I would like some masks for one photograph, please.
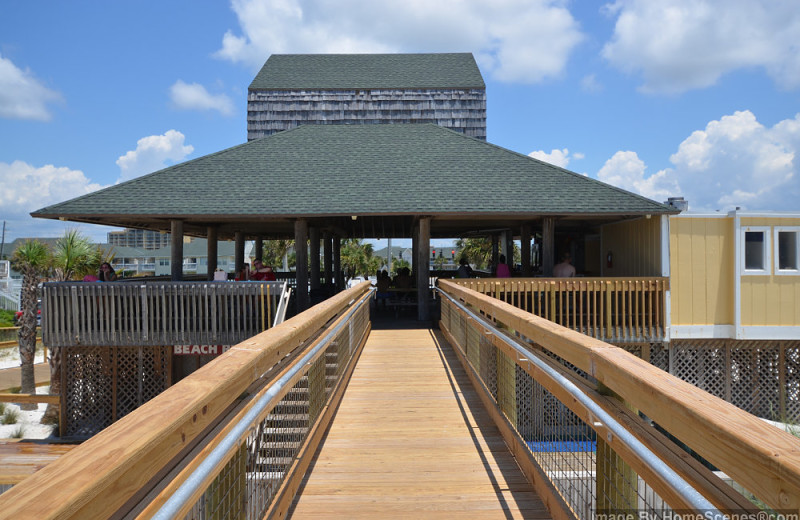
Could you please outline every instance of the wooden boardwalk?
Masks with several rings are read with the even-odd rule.
[[[472,519],[551,518],[543,503],[522,474],[481,403],[451,348],[436,331],[428,329],[372,330],[338,411],[295,501],[291,519],[315,518],[381,519],[388,518],[468,518]]]

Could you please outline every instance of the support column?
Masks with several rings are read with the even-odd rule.
[[[255,260],[263,261],[263,239],[259,236],[255,241],[255,249],[254,256]]]
[[[429,310],[429,269],[430,241],[430,217],[424,217],[419,219],[418,228],[418,255],[415,259],[418,263],[417,270],[417,287],[418,321],[426,321],[430,319]]]
[[[344,290],[344,280],[342,275],[341,258],[341,238],[337,235],[333,235],[332,240],[332,256],[334,281],[337,292]]]
[[[526,223],[521,225],[520,237],[521,245],[520,243],[521,253],[522,275],[524,277],[529,277],[532,275],[531,264],[531,228],[530,224]]]
[[[325,284],[330,288],[334,282],[333,275],[333,236],[329,233],[323,233],[323,246],[324,272]]]
[[[553,275],[554,260],[555,256],[554,243],[554,235],[555,217],[544,217],[542,221],[542,263],[543,275],[546,277],[552,277]]]
[[[492,245],[491,256],[491,262],[492,276],[496,275],[496,267],[499,262],[499,237],[496,233],[491,236]]]
[[[320,237],[319,228],[315,227],[310,227],[308,231],[309,235],[310,250],[309,255],[310,271],[311,269],[310,287],[312,292],[318,291],[320,288]]]
[[[514,260],[514,253],[513,232],[510,230],[503,232],[503,246],[502,251],[506,258],[506,263],[509,267],[510,270],[513,274]]]
[[[296,307],[298,313],[302,312],[309,307],[308,277],[308,250],[307,246],[308,236],[308,224],[306,220],[298,219],[294,223],[295,233],[296,273]]]
[[[412,249],[411,268],[413,273],[416,273],[418,268],[419,253],[418,246],[419,248],[418,231],[418,226],[412,226]]]
[[[218,265],[218,246],[217,227],[207,227],[207,279],[210,281],[214,280],[214,275]]]
[[[244,267],[245,260],[244,257],[245,244],[243,232],[239,231],[235,231],[235,272],[237,273],[241,272]]]
[[[183,263],[183,221],[177,220],[170,221],[171,227],[171,281],[181,281],[183,278],[183,273],[182,269]]]

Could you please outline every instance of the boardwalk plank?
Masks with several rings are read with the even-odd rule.
[[[335,418],[294,503],[291,518],[456,518],[552,518],[520,471],[450,348],[434,331],[426,329],[372,331]]]

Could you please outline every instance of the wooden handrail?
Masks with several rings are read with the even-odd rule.
[[[47,394],[29,394],[7,393],[0,393],[0,402],[13,403],[20,403],[37,404],[41,403],[50,404],[60,404],[60,395],[56,394],[55,395]]]
[[[583,370],[619,395],[633,407],[641,411],[774,509],[800,511],[800,440],[744,411],[657,368],[619,348],[563,327],[510,305],[447,280],[440,280],[440,288],[453,297],[463,301]]]
[[[449,281],[496,298],[526,311],[582,333],[606,341],[629,342],[662,340],[666,334],[665,299],[669,286],[669,278],[660,277],[601,278],[503,278],[457,279]]]
[[[267,331],[236,345],[214,361],[204,366],[67,454],[0,496],[0,518],[30,519],[107,518],[142,488],[202,432],[256,380],[370,288],[367,281],[339,294]]]

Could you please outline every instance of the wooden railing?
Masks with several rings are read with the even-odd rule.
[[[656,368],[620,348],[570,330],[491,297],[465,288],[462,284],[440,279],[440,288],[447,295],[442,300],[441,326],[450,341],[462,352],[481,381],[478,387],[489,393],[489,404],[499,410],[501,428],[513,428],[517,433],[505,439],[520,461],[530,457],[547,460],[544,462],[534,462],[532,470],[557,483],[554,479],[565,479],[564,467],[548,468],[549,453],[542,453],[529,436],[544,435],[549,443],[564,441],[551,437],[560,428],[568,434],[564,439],[571,442],[576,431],[594,432],[586,440],[597,443],[595,451],[576,455],[574,449],[560,449],[560,457],[581,455],[587,463],[580,468],[585,478],[597,478],[597,493],[586,491],[586,499],[596,511],[610,508],[609,497],[599,491],[600,464],[610,465],[615,469],[608,474],[617,487],[615,494],[629,495],[618,486],[624,475],[631,497],[621,496],[626,504],[622,509],[641,509],[636,507],[637,479],[641,477],[666,500],[674,500],[672,507],[685,508],[670,486],[663,486],[653,473],[651,463],[625,446],[619,435],[610,433],[607,424],[554,381],[541,366],[557,367],[559,373],[579,387],[711,503],[729,514],[764,507],[795,514],[800,510],[800,440],[720,399]],[[684,451],[686,445],[723,473],[711,473]],[[744,500],[732,487],[720,484],[722,475],[751,493],[754,501]],[[563,425],[556,422],[564,407],[577,416],[566,417]],[[610,447],[624,463],[614,462],[616,457],[600,458]],[[544,421],[543,433],[536,433],[534,421]],[[665,431],[683,444],[672,442],[658,432]],[[492,324],[492,331],[483,325],[484,316]],[[548,391],[534,390],[532,380]],[[570,490],[560,493],[568,503]],[[508,346],[519,341],[520,351]],[[548,493],[546,485],[536,488]]]
[[[43,315],[42,336],[44,344],[49,347],[79,346],[230,345],[242,341],[272,327],[285,284],[281,282],[146,282],[142,283],[122,282],[104,283],[65,282],[44,284],[42,294]]]
[[[242,342],[60,458],[0,495],[0,518],[18,519],[69,518],[119,518],[140,513],[149,518],[153,511],[140,511],[150,503],[156,510],[166,497],[146,495],[161,478],[176,479],[178,485],[200,462],[211,448],[200,450],[201,441],[214,444],[235,428],[232,419],[238,420],[261,402],[263,391],[284,376],[295,363],[314,373],[298,391],[298,395],[320,394],[322,401],[313,402],[305,412],[306,443],[293,449],[305,451],[306,457],[285,455],[299,439],[286,440],[276,448],[280,456],[268,458],[267,463],[285,459],[293,467],[307,465],[326,429],[335,407],[331,400],[340,398],[347,381],[343,377],[352,367],[323,356],[313,363],[298,363],[302,356],[342,320],[370,290],[367,282],[337,295],[257,336]],[[235,512],[199,514],[193,518],[244,518],[244,494],[251,491],[251,481],[245,482],[245,473],[256,480],[252,487],[265,492],[267,488],[274,503],[283,509],[282,517],[300,480],[291,476],[275,482],[265,480],[274,469],[255,469],[243,463],[249,451],[238,444],[207,476],[212,485],[203,498],[209,503],[224,503],[236,508]],[[355,357],[369,334],[368,305],[361,305],[362,310],[330,343],[336,350],[350,340]],[[329,369],[333,370],[342,383],[332,390],[326,382],[331,379]],[[220,469],[234,467],[237,472],[214,478]],[[252,452],[253,459],[267,457],[258,445]],[[243,437],[261,437],[248,429]],[[288,434],[300,427],[280,428]],[[193,448],[195,457],[184,458]],[[186,464],[183,473],[175,464]],[[262,518],[262,513],[247,517]]]
[[[489,295],[521,309],[592,337],[606,341],[616,342],[659,341],[666,337],[665,298],[670,279],[657,277],[639,278],[514,278],[458,279],[453,282],[483,294]]]

